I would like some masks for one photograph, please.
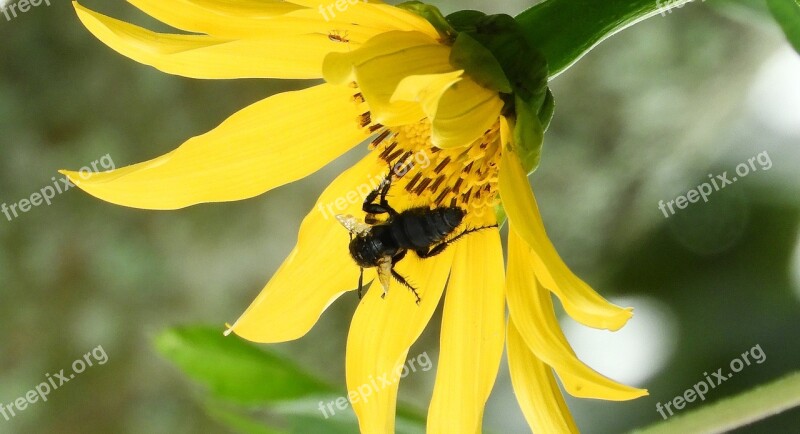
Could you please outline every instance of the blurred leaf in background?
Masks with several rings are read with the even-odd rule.
[[[358,425],[349,403],[345,403],[347,391],[337,395],[338,389],[304,371],[293,362],[278,354],[257,347],[234,336],[224,337],[219,328],[196,326],[169,329],[157,337],[155,344],[161,353],[180,368],[186,375],[204,387],[200,398],[211,417],[237,432],[258,434],[285,433],[352,433],[358,431]],[[418,411],[400,406],[397,432],[409,434],[424,432],[424,419]]]
[[[800,3],[796,0],[766,0],[772,14],[786,34],[787,38],[796,50],[800,53]]]

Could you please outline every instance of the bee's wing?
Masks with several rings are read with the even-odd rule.
[[[336,218],[351,234],[356,235],[362,235],[366,233],[371,229],[370,225],[363,222],[351,215],[337,215]]]

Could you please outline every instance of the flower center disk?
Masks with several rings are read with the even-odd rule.
[[[499,124],[495,125],[473,144],[461,148],[441,149],[431,145],[431,124],[426,118],[419,123],[383,129],[370,145],[370,149],[392,171],[393,181],[390,196],[406,196],[415,206],[448,207],[459,207],[467,211],[467,217],[483,217],[487,209],[493,211],[494,206],[498,204],[498,172],[501,153]]]

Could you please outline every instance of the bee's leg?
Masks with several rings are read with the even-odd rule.
[[[398,212],[388,204],[386,197],[391,186],[391,170],[388,176],[382,181],[380,185],[367,196],[361,209],[368,214],[388,214],[392,217],[397,216]],[[379,203],[374,203],[379,197]]]
[[[399,262],[406,256],[407,252],[407,250],[401,250],[401,251],[392,257],[392,264],[395,265]]]
[[[360,272],[358,284],[358,288],[357,293],[360,301],[363,297],[363,281],[364,269],[360,267]]]
[[[381,186],[382,188],[384,181],[386,180],[382,181],[380,185],[369,193],[365,198],[362,208],[365,212],[367,206],[370,205],[374,204],[375,201],[378,197],[381,192]]]
[[[393,277],[400,283],[408,288],[413,294],[416,298],[416,304],[419,305],[421,301],[421,298],[416,288],[413,286],[404,278],[392,268],[390,271]]]
[[[380,196],[381,198],[380,203],[385,203],[385,198],[391,185],[391,172],[386,176],[377,187],[368,194],[365,198],[363,205],[365,207],[369,205],[374,205],[376,200]]]
[[[392,264],[390,270],[392,276],[400,283],[410,289],[415,296],[417,304],[420,304],[421,299],[416,289],[404,278],[398,273],[394,270],[394,266],[404,258],[405,258],[408,250],[402,250],[392,257]]]
[[[416,252],[418,256],[422,259],[429,258],[437,255],[441,253],[451,244],[455,242],[461,238],[469,234],[482,230],[492,228],[497,228],[498,226],[496,223],[495,225],[485,226],[476,228],[468,229],[464,231],[458,235],[449,240],[446,240],[439,244],[433,247],[428,250],[417,250]]]

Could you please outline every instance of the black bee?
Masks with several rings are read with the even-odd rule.
[[[454,206],[433,208],[423,207],[413,208],[400,212],[391,207],[386,198],[391,184],[391,170],[390,173],[375,190],[366,197],[362,209],[368,215],[363,223],[351,215],[338,215],[337,219],[350,233],[349,252],[361,269],[358,286],[358,297],[362,297],[364,268],[377,267],[379,279],[384,290],[382,298],[388,293],[391,277],[411,290],[419,304],[421,299],[416,288],[394,270],[394,266],[406,256],[408,250],[414,251],[419,258],[424,259],[440,254],[451,244],[468,234],[497,225],[468,229],[453,237],[447,239],[462,222],[466,214],[463,209]],[[382,223],[379,216],[383,214],[388,215]]]

